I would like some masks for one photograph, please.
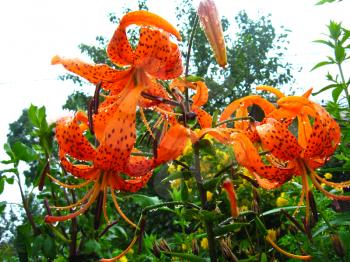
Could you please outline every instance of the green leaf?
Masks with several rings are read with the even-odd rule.
[[[324,87],[320,90],[318,92],[312,93],[313,96],[317,95],[327,90],[338,86],[338,84],[332,84]]]
[[[203,258],[196,256],[192,254],[182,253],[172,252],[168,252],[162,251],[163,254],[172,255],[170,256],[182,258],[186,260],[184,261],[199,262],[208,262],[210,261],[209,258]]]
[[[316,40],[312,42],[324,44],[332,48],[334,48],[334,44],[332,42],[323,40]]]
[[[320,67],[331,64],[335,64],[333,62],[329,61],[324,61],[320,62],[313,67],[310,71],[312,71]]]
[[[0,171],[0,174],[9,173],[19,174],[18,173],[18,169],[14,168],[10,168],[12,169],[5,169]]]
[[[260,262],[268,262],[268,259],[266,253],[262,253],[260,258]]]
[[[345,48],[339,45],[336,45],[335,50],[335,57],[338,64],[341,64],[345,59],[346,55]]]
[[[341,38],[340,42],[341,46],[343,44],[349,39],[350,35],[350,30],[348,30],[344,28],[342,28],[343,29],[343,33],[344,33],[342,38]]]
[[[338,87],[334,88],[336,89],[333,89],[332,93],[333,101],[336,102],[338,101],[339,97],[343,90],[344,89],[343,86],[339,85],[338,84]]]
[[[272,209],[265,212],[261,214],[260,213],[260,217],[281,212],[281,209],[286,210],[293,210],[298,208],[299,207],[301,210],[301,208],[305,208],[305,206],[288,206],[286,207],[284,207]]]
[[[328,27],[330,34],[331,38],[334,38],[332,39],[337,40],[339,37],[341,33],[341,24],[339,23],[337,23],[333,21],[331,21]]]
[[[7,176],[6,181],[8,184],[13,184],[14,182],[14,177],[8,177]],[[17,171],[17,170],[16,169],[16,171]]]
[[[35,106],[31,104],[28,110],[28,115],[29,119],[34,126],[39,127],[40,125],[40,123],[37,116],[37,110],[38,110],[37,106]]]
[[[242,228],[242,227],[250,225],[249,223],[235,223],[231,224],[220,227],[215,228],[214,231],[215,236],[220,236],[225,234],[234,232],[238,229]]]
[[[4,189],[5,181],[5,179],[4,178],[0,178],[0,194],[2,194]]]
[[[100,243],[95,240],[88,240],[84,245],[83,249],[85,253],[89,254],[93,253],[97,253],[100,252],[101,248],[101,247]]]
[[[31,162],[37,159],[38,156],[34,150],[26,145],[20,142],[16,142],[13,146],[12,148],[17,158],[26,162]]]
[[[129,196],[134,200],[134,202],[142,207],[144,207],[159,204],[161,203],[161,201],[157,196],[153,197],[145,196],[147,195],[137,194],[133,194]]]
[[[258,230],[262,233],[263,236],[266,236],[267,234],[268,233],[266,228],[262,221],[259,219],[260,218],[256,216],[254,220]]]
[[[202,77],[194,75],[190,75],[186,77],[186,80],[190,82],[204,81],[204,79]]]
[[[4,211],[6,207],[6,203],[7,205],[6,201],[1,201],[0,204],[0,213],[1,215]]]

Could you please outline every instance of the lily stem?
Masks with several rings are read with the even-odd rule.
[[[341,64],[338,64],[338,68],[341,76],[342,82],[343,86],[344,84],[344,89],[346,97],[346,101],[347,99],[349,110],[350,108],[350,98],[348,88],[348,84],[346,82],[343,71]]]
[[[196,15],[196,16],[189,40],[187,54],[186,58],[185,73],[185,77],[187,77],[189,73],[189,67],[191,52],[194,37],[198,24],[198,15]],[[190,108],[189,99],[189,94],[187,86],[185,89],[185,90],[186,111],[189,112]]]
[[[194,151],[194,175],[199,193],[202,209],[207,209],[207,200],[206,191],[203,185],[203,180],[201,175],[200,166],[199,149],[199,145],[200,144],[196,143],[193,145]],[[205,226],[207,234],[208,242],[209,253],[211,261],[212,262],[216,262],[217,260],[216,250],[215,245],[215,238],[213,229],[213,225],[211,221],[205,221]]]

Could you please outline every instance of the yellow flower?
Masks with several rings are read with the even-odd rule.
[[[172,189],[176,189],[179,188],[181,181],[180,179],[174,179],[176,180],[171,180],[170,182],[170,186]]]
[[[240,212],[243,212],[248,210],[248,207],[244,205],[240,206],[242,207],[239,207]]]
[[[276,199],[276,206],[279,207],[287,206],[289,202],[288,201],[287,199],[282,196],[282,193],[281,196]]]
[[[211,201],[213,194],[214,193],[209,192],[211,191],[206,191],[207,201]]]
[[[203,238],[200,243],[200,246],[204,249],[208,249],[208,239],[207,238]]]
[[[206,173],[210,171],[211,163],[209,162],[205,162],[201,161],[200,164],[200,166],[201,172]]]
[[[328,180],[331,179],[332,179],[332,174],[330,173],[325,173],[324,176],[324,178]]]
[[[175,173],[176,172],[176,168],[174,164],[170,164],[168,167],[168,173],[171,174]]]
[[[122,262],[128,262],[128,258],[127,260],[126,256],[123,256],[117,261]]]
[[[277,234],[276,230],[272,229],[268,229],[267,232],[267,237],[269,237],[274,243],[276,240]]]
[[[191,141],[189,140],[188,140],[183,151],[183,155],[187,155],[191,154],[193,150]]]
[[[187,245],[183,243],[181,246],[183,251],[187,250]]]

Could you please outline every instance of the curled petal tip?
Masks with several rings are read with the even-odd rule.
[[[60,63],[61,59],[59,56],[55,55],[56,56],[52,57],[51,62],[52,65],[55,65]]]
[[[120,25],[126,27],[132,24],[147,26],[153,26],[164,30],[173,35],[180,41],[181,41],[181,36],[177,29],[174,27],[167,21],[161,17],[157,15],[147,11],[143,10],[139,10],[139,11],[130,12],[125,15],[122,19],[120,23]]]
[[[45,223],[46,223],[50,224],[56,222],[53,218],[55,217],[48,215],[46,215],[44,219]]]
[[[203,29],[210,44],[214,52],[217,63],[222,67],[225,67],[227,64],[227,58],[225,42],[221,22],[220,17],[216,6],[214,0],[202,0],[199,5],[198,11],[198,15]]]

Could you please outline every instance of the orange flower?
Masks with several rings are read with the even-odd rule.
[[[176,125],[170,128],[165,134],[161,140],[154,157],[148,158],[141,156],[133,156],[132,154],[137,151],[133,148],[136,139],[135,118],[136,113],[133,109],[136,103],[135,98],[142,88],[138,87],[131,90],[123,100],[105,127],[102,135],[97,137],[98,146],[94,148],[84,135],[84,133],[88,127],[88,121],[87,117],[83,112],[79,112],[72,118],[69,117],[63,118],[57,122],[56,131],[56,136],[59,146],[59,154],[61,163],[66,171],[77,177],[94,182],[94,185],[84,198],[68,208],[81,205],[87,200],[89,201],[82,206],[80,210],[65,216],[46,216],[45,221],[49,223],[66,220],[74,217],[86,211],[91,204],[92,204],[101,192],[106,203],[107,188],[111,188],[113,200],[119,213],[125,218],[119,208],[114,195],[114,190],[135,192],[145,185],[151,176],[153,168],[163,163],[176,158],[181,154],[185,146],[187,135],[187,130],[180,125]],[[78,160],[81,164],[76,164],[68,159],[72,159]],[[108,221],[106,213],[105,206],[103,206],[106,219]],[[127,222],[135,226],[135,225],[126,218]],[[123,176],[127,176],[130,179],[124,179]],[[87,185],[84,181],[83,186]]]
[[[202,27],[211,46],[214,52],[217,63],[222,67],[225,67],[227,63],[227,59],[225,42],[221,23],[217,8],[215,4],[214,0],[201,0],[198,10],[198,14]]]
[[[170,24],[162,18],[156,15],[146,11],[135,11],[127,14],[123,17],[110,42],[107,49],[107,53],[111,61],[123,69],[115,69],[105,64],[89,64],[77,59],[68,59],[57,56],[52,58],[52,64],[61,64],[68,70],[86,79],[97,86],[98,82],[104,90],[109,91],[109,95],[101,106],[103,111],[109,110],[112,105],[117,105],[129,91],[138,86],[142,87],[142,91],[146,94],[164,98],[170,98],[166,92],[156,79],[170,79],[178,77],[182,72],[183,69],[181,59],[181,55],[177,45],[169,40],[170,34],[174,35],[179,41],[181,38],[179,32]],[[126,28],[131,24],[141,25],[139,42],[135,50],[133,50],[128,40],[126,33]],[[138,104],[143,107],[150,107],[159,106],[162,110],[170,111],[169,105],[160,104],[156,101],[137,97]],[[136,95],[140,96],[141,92]]]
[[[193,95],[192,100],[191,111],[195,113],[199,124],[201,128],[210,128],[212,125],[212,119],[211,115],[201,108],[201,107],[207,103],[208,99],[208,88],[205,83],[206,82],[200,81],[190,82],[183,78],[176,78],[178,79],[174,79],[170,85],[171,88],[177,88],[182,92],[184,92],[185,88],[190,88],[194,90],[195,90],[195,95]]]

